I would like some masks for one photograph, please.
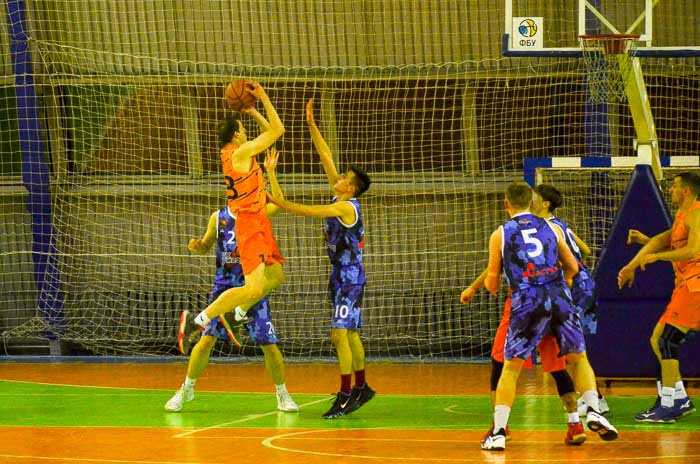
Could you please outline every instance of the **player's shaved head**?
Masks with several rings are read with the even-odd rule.
[[[533,192],[530,186],[526,182],[520,181],[511,183],[507,188],[506,193],[506,198],[511,205],[516,208],[527,208],[531,203],[533,195]]]

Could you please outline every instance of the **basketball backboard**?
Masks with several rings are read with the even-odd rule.
[[[697,26],[697,19],[700,15],[700,2],[683,0],[505,0],[504,27],[502,50],[504,56],[582,56],[578,37],[587,34],[640,34],[636,55],[640,57],[685,57],[700,56],[700,30]]]

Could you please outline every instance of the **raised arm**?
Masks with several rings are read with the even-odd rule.
[[[283,193],[277,179],[276,168],[279,156],[279,153],[273,145],[267,151],[264,163],[270,184],[271,194],[277,198],[284,199]],[[280,210],[279,206],[269,202],[266,205],[266,210],[268,217],[275,215]]]
[[[247,114],[253,118],[259,126],[261,131],[266,131],[270,129],[270,124],[258,110],[253,106],[241,110],[241,112]]]
[[[269,97],[263,88],[259,83],[253,81],[251,84],[253,87],[252,94],[263,103],[269,122],[269,127],[253,139],[242,144],[234,153],[234,157],[241,161],[246,158],[251,158],[266,150],[280,138],[285,133],[285,129],[280,118]],[[252,115],[255,118],[254,112]],[[258,121],[259,125],[262,122]]]
[[[480,275],[465,289],[462,292],[460,296],[460,303],[467,304],[471,302],[478,290],[484,286],[484,283],[488,274],[488,269],[484,269]]]
[[[198,255],[203,255],[207,253],[215,242],[217,233],[217,225],[218,211],[215,211],[210,217],[208,222],[207,229],[203,237],[191,239],[188,244],[188,249],[189,251]]]
[[[312,98],[307,102],[306,109],[306,117],[313,143],[318,152],[328,180],[332,188],[339,176],[333,160],[332,153],[329,147],[322,136],[321,133],[316,124],[313,111],[313,107],[314,99]]]

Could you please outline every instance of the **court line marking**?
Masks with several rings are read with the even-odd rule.
[[[115,463],[144,464],[203,464],[202,461],[155,461],[151,460],[147,461],[143,460],[126,460],[122,459],[118,460],[111,459],[89,458],[61,457],[54,456],[54,457],[20,455],[14,455],[0,454],[0,458],[26,459],[39,460],[54,461],[58,460],[63,461],[86,462]]]
[[[218,424],[200,429],[197,429],[175,435],[171,438],[181,438],[186,437],[205,431],[213,429],[225,427],[231,425],[245,422],[267,416],[275,415],[281,411],[276,410],[265,413],[248,415],[236,420]],[[328,402],[331,397],[329,396],[321,399],[299,405],[299,409],[322,402]],[[293,413],[283,413],[286,414],[295,414]]]
[[[472,458],[449,458],[400,456],[395,457],[391,456],[383,456],[361,455],[342,453],[335,453],[305,450],[298,450],[275,445],[271,442],[281,439],[286,439],[309,440],[309,438],[294,438],[299,435],[321,432],[338,432],[338,429],[318,429],[282,434],[268,437],[260,443],[264,446],[281,451],[320,456],[347,457],[366,459],[385,460],[418,461],[424,461],[435,462],[439,461],[452,462],[482,462],[489,461],[484,456]],[[579,458],[578,460],[584,462],[608,462],[612,459],[623,461],[633,461],[667,459],[683,459],[700,457],[700,453],[696,455],[672,455],[640,456],[620,458],[600,457],[602,458]],[[518,462],[562,462],[561,457],[555,458],[522,458],[518,457]],[[522,443],[559,443],[558,439],[550,441],[525,441]],[[505,454],[490,454],[496,460],[502,457],[505,461]],[[332,438],[317,438],[323,440],[334,441],[339,440],[334,437]],[[372,428],[367,430],[392,430],[383,428]],[[460,442],[467,443],[465,440]],[[362,440],[368,440],[363,437]],[[630,442],[636,442],[635,439]],[[408,441],[416,441],[409,439]]]

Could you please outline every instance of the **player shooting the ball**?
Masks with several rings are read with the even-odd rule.
[[[178,346],[181,353],[187,355],[201,328],[206,328],[212,319],[227,312],[235,311],[235,320],[242,323],[246,322],[246,311],[286,281],[282,265],[284,261],[273,234],[271,224],[266,212],[266,186],[262,170],[256,159],[258,154],[263,153],[277,141],[285,132],[283,124],[269,97],[262,86],[254,81],[249,81],[250,93],[263,104],[269,123],[253,105],[240,111],[254,118],[262,132],[252,140],[248,140],[246,130],[240,118],[233,116],[227,118],[218,125],[218,132],[223,174],[226,182],[227,206],[235,218],[235,235],[238,243],[242,268],[245,278],[245,285],[227,290],[195,317],[187,310],[182,312],[179,325]]]

